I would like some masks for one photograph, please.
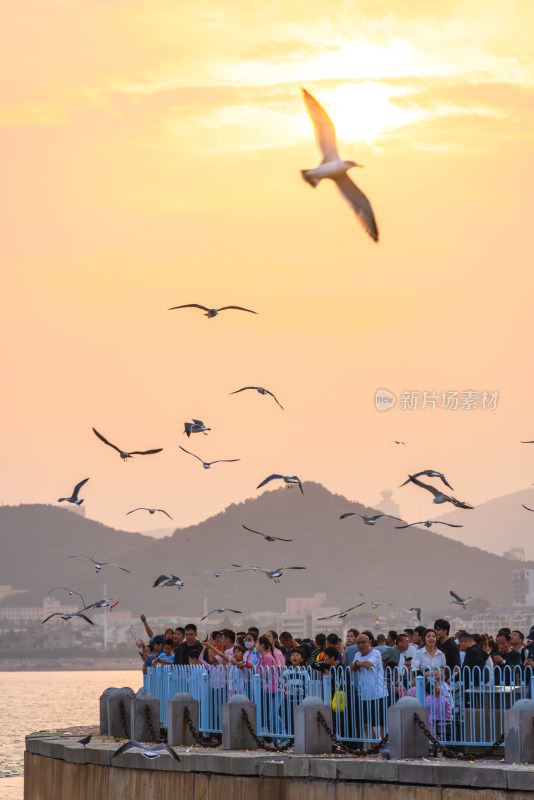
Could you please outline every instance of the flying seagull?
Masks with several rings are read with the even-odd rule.
[[[281,578],[283,574],[283,570],[290,569],[306,569],[306,567],[297,566],[287,567],[283,567],[272,570],[255,566],[246,565],[242,565],[232,564],[232,566],[236,567],[244,571],[260,571],[265,573],[269,579],[273,579],[275,583],[279,583]]]
[[[85,607],[85,602],[83,597],[82,596],[82,595],[77,592],[66,587],[55,587],[54,589],[48,590],[47,594],[53,592],[57,590],[63,590],[67,591],[70,596],[76,595],[81,599],[83,607],[84,605]]]
[[[119,747],[113,754],[112,759],[123,755],[129,751],[139,752],[143,756],[148,759],[154,759],[164,755],[169,755],[179,762],[180,762],[180,758],[174,750],[165,743],[162,742],[151,746],[139,742],[134,740],[132,740]]]
[[[302,494],[304,494],[302,484],[298,476],[284,476],[280,474],[271,474],[259,484],[256,488],[258,489],[262,487],[271,481],[276,479],[280,479],[284,481],[290,489],[293,484],[298,484],[299,487]]]
[[[205,314],[208,318],[212,318],[218,315],[220,311],[232,309],[245,311],[249,313],[257,314],[258,312],[253,311],[245,308],[233,305],[228,306],[219,308],[209,308],[199,304],[186,304],[175,307],[170,308],[167,310],[173,310],[190,307],[198,308],[206,312]]]
[[[394,520],[402,521],[402,519],[390,515],[384,514],[380,514],[370,517],[372,516],[363,515],[351,512],[348,512],[341,515],[339,519],[343,519],[348,517],[355,516],[361,517],[366,525],[375,525],[380,519],[385,518],[396,519]]]
[[[200,461],[205,469],[210,469],[211,465],[218,463],[225,463],[236,462],[242,459],[223,459],[215,460],[211,462],[205,462],[198,456],[180,446],[179,447],[181,450],[190,455],[191,455]]]
[[[135,511],[144,510],[148,511],[151,516],[157,512],[159,512],[164,513],[168,518],[172,520],[173,519],[164,509],[140,507],[132,510],[126,513],[126,515],[128,515],[135,512]]]
[[[273,397],[282,410],[284,410],[274,394],[270,391],[260,386],[248,386],[232,392],[229,394],[239,393],[246,390],[255,390],[262,395],[269,395]]]
[[[375,219],[371,205],[368,199],[346,174],[350,168],[363,166],[353,161],[345,161],[340,159],[337,148],[335,129],[333,123],[324,109],[310,93],[302,89],[304,100],[310,117],[313,123],[317,143],[324,159],[319,166],[313,169],[301,170],[301,174],[304,180],[314,188],[318,185],[321,180],[327,178],[333,180],[341,194],[351,207],[366,231],[374,241],[378,243],[379,235]]]
[[[367,596],[362,593],[358,593],[369,601],[372,608],[372,609],[376,609],[377,607],[387,605],[387,606],[391,606],[394,604],[390,603],[385,603],[379,602],[381,603],[375,603]]]
[[[418,607],[412,607],[408,610],[416,612],[417,619],[420,623],[423,609]]]
[[[203,574],[210,574],[217,578],[220,577],[221,574],[225,572],[234,572],[237,570],[225,569],[221,569],[223,570],[216,571],[212,571],[208,570],[191,573],[194,575]]]
[[[433,503],[438,504],[442,504],[446,502],[451,502],[456,507],[467,509],[473,509],[473,507],[467,503],[460,501],[455,498],[444,493],[435,487],[424,483],[420,481],[414,476],[410,475],[408,480],[422,488],[426,489],[434,495]]]
[[[337,614],[333,614],[322,618],[317,618],[317,621],[320,621],[336,617],[340,619],[344,619],[350,611],[361,606],[365,604],[365,600],[364,602],[358,604],[348,609]]]
[[[522,504],[522,507],[526,509],[527,510],[534,512],[534,509],[531,508],[526,506],[527,505]]]
[[[81,612],[69,613],[62,614],[59,612],[55,612],[50,614],[47,618],[42,621],[42,624],[46,623],[48,620],[54,616],[58,616],[67,621],[76,617],[80,617],[90,624],[94,626],[94,622],[82,613]]]
[[[153,588],[158,587],[167,587],[176,586],[180,589],[185,585],[183,581],[178,577],[173,574],[172,573],[170,577],[165,575],[160,575],[153,584]]]
[[[78,505],[81,505],[84,501],[83,499],[79,499],[78,496],[80,490],[89,479],[88,478],[81,481],[75,486],[71,496],[69,497],[63,497],[58,499],[58,502],[64,502],[64,501]]]
[[[161,452],[163,448],[152,449],[145,451],[133,451],[129,452],[123,451],[118,447],[110,442],[101,434],[93,427],[92,429],[96,436],[107,445],[111,447],[117,451],[120,455],[121,459],[125,460],[131,458],[135,455],[140,455],[153,454]]]
[[[89,557],[85,556],[81,556],[75,555],[77,556],[67,556],[70,558],[78,558],[85,559],[91,561],[94,565],[97,573],[99,573],[103,566],[113,566],[117,567],[123,571],[127,572],[131,574],[131,571],[116,564],[111,562],[98,562]]]
[[[521,441],[521,443],[534,443],[534,440],[530,440],[528,441]]]
[[[186,433],[188,437],[193,433],[203,432],[206,436],[208,431],[212,428],[207,428],[202,421],[194,419],[193,418],[193,422],[184,422],[184,433]]]
[[[465,609],[472,598],[472,597],[463,598],[458,595],[454,591],[450,590],[450,595],[454,598],[456,598],[451,601],[452,604],[462,605]]]
[[[404,441],[392,440],[392,443],[395,443],[397,445],[406,445],[406,443]]]
[[[427,521],[423,521],[400,526],[395,526],[396,529],[403,529],[418,525],[423,525],[429,528],[434,524],[442,524],[446,525],[450,527],[454,527],[456,528],[463,527],[463,525],[455,524],[439,521],[429,520],[425,520]]]
[[[117,605],[119,601],[117,601],[112,605],[112,599],[108,600],[104,600],[98,601],[86,607],[81,610],[83,612],[99,608],[110,608],[110,611]]]
[[[414,474],[412,477],[417,478],[423,475],[427,477],[439,477],[446,486],[452,490],[453,488],[446,479],[444,474],[440,472],[435,470],[427,469]],[[409,483],[411,479],[410,480],[410,476],[404,483],[400,485],[401,487]]]
[[[228,608],[220,608],[208,612],[205,616],[200,619],[200,622],[204,620],[209,616],[214,613],[218,613],[221,614],[227,611],[231,612],[232,613],[238,613],[240,614],[244,612]]]
[[[257,531],[249,528],[246,525],[242,524],[242,527],[246,530],[253,533],[263,536],[266,541],[269,542],[279,541],[290,542],[294,540],[290,539],[287,539],[266,534]]]

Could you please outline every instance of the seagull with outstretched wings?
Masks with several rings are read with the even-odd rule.
[[[458,595],[454,591],[450,590],[450,594],[454,599],[450,602],[453,604],[462,605],[465,609],[472,597],[463,598]]]
[[[270,482],[277,479],[283,480],[286,484],[289,489],[294,485],[298,485],[302,494],[304,494],[302,485],[301,481],[298,476],[286,476],[279,474],[271,474],[259,484],[256,488],[258,489]]]
[[[274,394],[270,391],[260,386],[248,386],[232,392],[229,394],[239,393],[246,390],[255,390],[262,395],[270,395],[276,402],[282,410],[284,410],[282,406],[279,402]]]
[[[160,575],[153,584],[153,588],[160,587],[170,587],[175,586],[181,589],[185,584],[179,577],[172,574],[171,576],[164,575]]]
[[[353,512],[346,512],[340,516],[340,519],[344,519],[349,517],[356,516],[362,518],[366,525],[375,525],[380,519],[387,518],[393,519],[398,521],[402,521],[401,519],[387,514],[380,514],[372,516],[363,515]]]
[[[151,516],[157,512],[159,512],[164,513],[168,518],[172,520],[173,519],[164,509],[154,508],[140,507],[132,510],[126,513],[126,515],[128,515],[135,512],[140,510],[144,510],[148,511]]]
[[[113,753],[112,758],[120,757],[121,756],[128,752],[137,752],[146,758],[150,760],[157,758],[163,755],[169,755],[179,762],[181,761],[180,757],[177,754],[170,746],[163,742],[153,745],[147,745],[134,740],[131,740],[120,747]]]
[[[469,504],[459,500],[442,492],[435,487],[418,480],[414,475],[409,475],[409,481],[420,487],[429,491],[434,497],[433,503],[438,504],[442,504],[446,502],[450,502],[456,507],[472,510],[474,507]]]
[[[204,469],[210,469],[213,464],[220,463],[227,463],[236,462],[241,459],[223,459],[215,460],[211,462],[207,462],[203,461],[200,457],[187,450],[181,446],[179,447],[182,451],[194,457],[202,463]]]
[[[258,312],[253,311],[249,309],[233,305],[228,306],[219,308],[209,308],[199,304],[191,303],[169,308],[168,310],[174,310],[191,307],[200,309],[206,312],[205,315],[209,318],[213,318],[217,316],[221,311],[226,310],[231,310],[231,309],[244,311],[250,313],[257,314]]]
[[[96,572],[99,573],[104,566],[114,566],[130,574],[131,574],[131,571],[125,568],[124,568],[117,564],[110,562],[98,562],[91,558],[86,556],[81,556],[75,555],[77,556],[67,556],[70,558],[76,558],[85,559],[90,561],[94,564]]]
[[[371,606],[373,610],[379,607],[380,606],[391,606],[394,604],[390,603],[384,603],[382,602],[376,603],[363,593],[358,593],[369,601]]]
[[[294,570],[296,569],[300,570],[302,569],[306,569],[306,567],[298,566],[283,567],[272,570],[255,566],[246,565],[242,565],[232,564],[232,566],[238,568],[242,571],[259,571],[265,573],[268,578],[273,580],[275,583],[279,583],[284,571],[290,569]]]
[[[163,448],[152,449],[145,451],[131,451],[129,452],[121,450],[120,448],[110,442],[101,434],[93,427],[92,429],[96,436],[104,443],[117,451],[122,459],[125,461],[129,458],[131,458],[136,455],[142,455],[153,454],[161,452]]]
[[[435,470],[430,469],[426,469],[416,473],[411,478],[417,478],[421,476],[432,477],[439,477],[446,486],[452,490],[454,489],[447,480],[443,473]],[[410,477],[403,483],[399,486],[401,487],[411,482]]]
[[[300,170],[304,180],[314,188],[324,179],[331,179],[343,197],[352,208],[365,230],[374,241],[378,243],[379,235],[372,207],[367,197],[346,174],[349,169],[363,166],[353,161],[341,160],[338,152],[335,129],[332,121],[325,110],[310,93],[302,89],[304,101],[313,124],[317,143],[322,154],[323,159],[320,165],[313,169]]]
[[[47,618],[42,621],[42,624],[46,623],[50,619],[55,616],[58,616],[63,619],[67,621],[76,617],[80,617],[87,622],[92,625],[95,623],[81,612],[67,613],[63,614],[59,612],[55,612],[51,614]]]
[[[242,524],[242,527],[246,530],[255,534],[263,536],[267,542],[272,542],[277,541],[290,542],[294,540],[288,539],[280,537],[273,536],[268,534],[265,534],[249,528],[246,525]]]
[[[321,621],[333,618],[335,617],[341,619],[345,618],[349,612],[365,604],[365,601],[362,602],[339,613],[330,615],[322,618],[317,618],[317,621]]]
[[[423,525],[428,528],[435,524],[443,524],[447,526],[456,528],[463,527],[463,525],[444,522],[436,520],[427,520],[423,521],[399,526],[395,526],[396,529],[403,529],[419,525]]]
[[[56,587],[46,592],[49,593],[59,590],[63,590],[68,592],[69,596],[73,596],[74,595],[78,596],[81,600],[82,601],[82,605],[85,606],[85,601],[81,594],[77,592],[66,587]]]
[[[200,619],[200,621],[204,621],[207,617],[215,613],[217,613],[221,614],[225,612],[229,612],[237,614],[240,614],[244,612],[238,610],[227,608],[219,608],[208,612],[207,614]]]
[[[84,501],[84,500],[78,497],[80,489],[88,482],[89,478],[88,478],[81,481],[75,486],[71,496],[69,497],[63,497],[58,499],[58,502],[67,502],[72,503],[77,505],[81,505]]]

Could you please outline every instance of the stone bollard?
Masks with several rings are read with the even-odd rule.
[[[410,759],[428,756],[429,748],[429,741],[414,719],[414,713],[420,718],[428,729],[429,727],[429,709],[422,706],[414,697],[404,697],[388,709],[388,730],[389,734],[387,747],[393,759]]]
[[[505,711],[505,761],[509,763],[534,763],[534,699],[522,699],[515,702],[511,709]]]
[[[221,714],[222,722],[222,749],[229,750],[252,750],[257,749],[257,745],[247,727],[242,715],[242,709],[246,711],[249,721],[255,731],[256,727],[256,704],[251,702],[247,696],[241,694],[237,694],[232,696],[228,702],[222,704]]]
[[[155,741],[159,740],[160,732],[160,701],[153,694],[142,688],[141,687],[135,696],[131,704],[130,713],[130,738],[137,741],[146,742]]]
[[[101,696],[99,700],[100,714],[100,735],[106,735],[109,733],[108,710],[108,698],[111,693],[118,690],[114,687],[110,687],[105,689]]]
[[[108,728],[108,735],[112,737],[123,738],[130,738],[130,710],[135,694],[131,688],[127,687],[116,689],[112,689],[107,698]]]
[[[199,732],[199,702],[193,699],[192,695],[187,692],[178,692],[172,699],[167,702],[167,729],[168,745],[175,746],[195,745],[197,743],[190,730],[188,724],[186,717],[186,709],[188,710],[191,723],[197,732]]]
[[[321,698],[314,696],[308,696],[295,708],[294,719],[294,753],[299,754],[307,754],[311,755],[328,754],[332,753],[332,742],[330,736],[325,730],[318,718],[318,712],[320,712],[328,727],[332,730],[332,708],[323,702]]]

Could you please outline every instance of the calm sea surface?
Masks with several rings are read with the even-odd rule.
[[[0,672],[0,800],[23,800],[23,757],[26,734],[34,731],[79,725],[99,725],[99,698],[105,688],[129,686],[136,692],[142,685],[142,670],[116,671]]]

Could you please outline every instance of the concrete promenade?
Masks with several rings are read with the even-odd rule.
[[[182,763],[165,756],[150,761],[137,753],[129,753],[112,762],[110,758],[123,741],[96,734],[85,749],[77,743],[80,734],[71,730],[33,733],[26,738],[25,767],[25,800],[137,800],[149,796],[154,800],[173,800],[177,797],[186,797],[190,800],[477,800],[534,800],[534,769],[532,765],[517,765],[496,761],[466,763],[440,759],[386,761],[378,757],[354,758],[347,756],[311,756],[259,751],[231,751],[209,750],[198,747],[176,747]]]

